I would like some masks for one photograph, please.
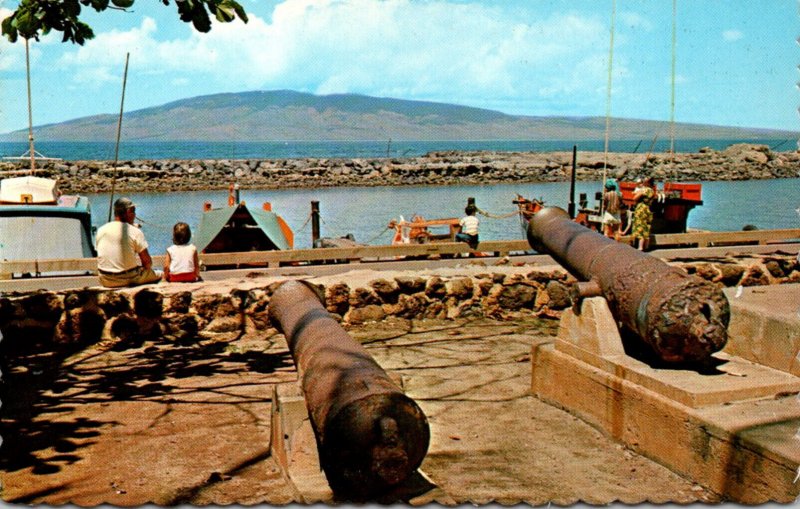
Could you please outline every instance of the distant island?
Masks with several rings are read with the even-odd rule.
[[[316,95],[286,90],[218,94],[194,97],[124,113],[123,136],[126,141],[249,141],[442,140],[595,140],[604,138],[605,117],[519,116],[490,110],[451,104],[375,97],[353,94]],[[117,114],[103,114],[34,127],[36,141],[95,141],[115,139],[118,119]],[[674,129],[676,139],[758,139],[799,138],[800,132],[767,129],[676,123]],[[669,123],[664,121],[612,118],[611,137],[618,140],[650,140],[657,136],[662,140],[671,136]],[[27,140],[27,129],[0,134],[0,142],[23,142]]]

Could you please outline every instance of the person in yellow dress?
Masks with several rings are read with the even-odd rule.
[[[654,182],[652,177],[646,177],[641,186],[636,188],[634,195],[636,203],[633,214],[632,236],[634,240],[634,246],[640,250],[644,250],[648,248],[653,218],[653,214],[650,207],[655,197],[655,191]]]
[[[619,241],[621,233],[621,214],[622,198],[617,187],[617,183],[615,179],[607,179],[603,196],[603,207],[604,211],[603,218],[603,232],[605,236],[613,239]]]

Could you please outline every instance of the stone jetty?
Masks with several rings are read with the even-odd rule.
[[[448,151],[430,153],[420,157],[364,158],[340,159],[330,158],[268,159],[162,160],[121,161],[115,166],[112,161],[39,161],[39,176],[59,178],[61,190],[68,193],[107,193],[116,175],[115,189],[121,192],[167,192],[224,189],[235,182],[245,189],[259,189],[436,185],[463,185],[513,182],[526,183],[568,181],[572,170],[572,152],[470,152]],[[658,180],[687,181],[771,179],[800,177],[800,151],[774,152],[766,145],[738,144],[721,151],[705,148],[696,153],[656,154],[616,153],[578,152],[576,178],[580,180],[600,180],[605,166],[609,176],[622,179],[652,176]],[[0,170],[7,175],[28,170],[28,161],[0,162]]]

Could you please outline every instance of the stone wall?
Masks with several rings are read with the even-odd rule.
[[[266,286],[232,290],[228,293],[200,293],[180,290],[180,285],[161,285],[118,291],[99,288],[87,288],[62,292],[40,292],[0,298],[0,331],[3,335],[3,351],[17,346],[51,343],[75,346],[110,340],[130,344],[160,337],[166,340],[191,342],[206,338],[266,331],[272,327],[266,310],[276,282]],[[518,313],[532,313],[555,317],[559,311],[570,305],[565,273],[561,271],[533,271],[528,274],[483,273],[472,276],[445,278],[437,276],[401,277],[371,280],[366,286],[351,287],[343,281],[320,287],[325,295],[327,310],[346,326],[382,320],[388,317],[453,319],[458,317],[481,316],[506,318]]]
[[[0,346],[6,354],[16,348],[33,348],[37,345],[62,345],[74,348],[104,340],[128,344],[160,337],[170,341],[193,342],[201,339],[251,333],[265,333],[271,327],[266,310],[273,290],[280,280],[265,284],[235,285],[232,289],[219,291],[219,282],[204,283],[188,292],[180,284],[166,284],[115,291],[101,288],[88,288],[59,292],[38,292],[0,297],[0,331],[4,338]],[[448,319],[463,317],[489,317],[510,320],[521,313],[558,318],[561,311],[571,305],[567,286],[574,280],[559,268],[537,268],[524,266],[513,272],[503,272],[486,267],[484,272],[451,276],[432,275],[379,277],[350,286],[344,277],[319,285],[325,296],[327,309],[346,327],[394,317]],[[752,286],[800,282],[800,268],[793,253],[764,255],[740,255],[673,263],[706,279],[724,286]]]
[[[61,190],[70,193],[107,193],[116,174],[116,188],[120,192],[162,192],[225,189],[234,181],[246,189],[304,188],[354,186],[362,187],[379,186],[483,184],[507,182],[521,183],[569,181],[572,165],[572,152],[535,152],[515,153],[493,152],[434,152],[424,156],[403,158],[339,159],[162,160],[121,161],[116,167],[110,161],[40,161],[38,175],[59,178]],[[721,151],[702,149],[699,153],[655,154],[612,153],[608,155],[607,168],[612,176],[623,180],[651,175],[658,180],[691,181],[765,179],[800,177],[800,151],[772,152],[767,145],[738,144]],[[606,160],[602,152],[579,152],[576,175],[578,180],[599,180]],[[27,171],[28,162],[0,162],[1,171]]]
[[[732,257],[723,257],[713,260],[675,263],[675,265],[681,266],[691,274],[695,274],[709,281],[719,283],[725,287],[748,286],[761,286],[788,283],[800,283],[800,266],[795,259],[796,255],[786,254],[773,254],[769,255],[750,255],[743,260]]]

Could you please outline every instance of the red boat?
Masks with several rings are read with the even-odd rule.
[[[651,206],[653,213],[652,234],[677,233],[685,233],[687,229],[687,222],[690,211],[695,207],[703,204],[702,197],[702,184],[696,183],[684,183],[664,182],[663,187],[656,190],[656,197]],[[595,196],[596,205],[592,208],[588,208],[588,201],[585,194],[580,195],[579,206],[575,216],[575,221],[596,231],[602,231],[602,220],[600,212],[600,203],[602,199],[602,192],[597,192]],[[527,231],[527,224],[530,218],[544,206],[544,201],[535,199],[531,200],[518,195],[512,202],[518,205],[523,231]],[[635,205],[634,191],[639,184],[635,182],[624,182],[618,182],[622,196],[623,211],[621,215],[623,231],[627,226],[630,216],[625,212],[632,211]]]

